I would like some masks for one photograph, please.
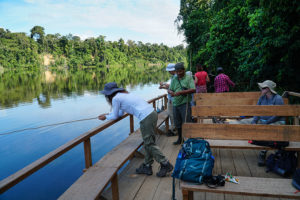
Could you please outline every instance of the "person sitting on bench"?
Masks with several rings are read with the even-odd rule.
[[[258,83],[258,85],[261,91],[261,95],[257,103],[257,105],[282,105],[284,104],[283,99],[280,95],[279,96],[275,90],[274,90],[276,86],[276,83],[270,80],[267,80],[262,83]],[[255,117],[239,120],[230,121],[229,124],[261,124],[280,125],[284,125],[285,123],[285,119],[284,117],[276,116],[253,116]],[[260,152],[258,162],[258,166],[264,166],[265,164],[266,154],[267,152],[268,151],[264,150]]]

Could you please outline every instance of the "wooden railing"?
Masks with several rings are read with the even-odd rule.
[[[115,120],[110,120],[91,130],[85,133],[70,141],[51,152],[39,159],[28,165],[15,173],[4,179],[0,183],[0,194],[4,192],[37,171],[54,160],[73,148],[79,144],[83,142],[84,144],[85,166],[84,172],[88,168],[92,166],[92,155],[90,138],[95,135],[121,120],[129,116],[130,116],[130,132],[133,133],[134,131],[134,120],[132,115],[126,114],[121,117]],[[153,105],[154,109],[156,109],[156,101],[162,99],[165,110],[167,107],[167,95],[165,94],[152,99],[147,102],[154,104]]]

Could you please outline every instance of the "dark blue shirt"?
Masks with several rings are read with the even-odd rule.
[[[283,100],[281,96],[277,94],[275,94],[270,98],[268,99],[266,95],[260,97],[257,103],[257,105],[282,105],[284,104]],[[265,123],[262,124],[268,124],[273,123],[277,121],[285,121],[285,119],[284,117],[276,116],[255,116],[253,119],[252,123],[256,123],[260,120],[265,120]]]

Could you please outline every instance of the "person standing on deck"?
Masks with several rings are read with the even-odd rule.
[[[206,71],[204,71],[203,66],[201,64],[197,64],[197,71],[198,71],[195,75],[195,80],[194,80],[196,87],[196,93],[207,93],[207,87],[206,83],[210,81],[209,77]]]
[[[282,97],[274,90],[276,86],[276,83],[270,80],[267,80],[262,83],[258,83],[258,85],[261,91],[261,95],[257,103],[257,105],[283,105],[284,103]],[[254,117],[246,119],[239,120],[235,120],[228,123],[231,124],[261,124],[280,125],[284,125],[285,123],[285,119],[284,117],[276,116],[254,116]],[[265,164],[266,154],[267,152],[268,151],[264,150],[260,152],[258,160],[258,166],[264,166]]]
[[[173,98],[173,106],[174,122],[177,129],[178,134],[178,138],[176,142],[172,143],[175,145],[181,144],[183,140],[182,139],[182,124],[185,122],[191,122],[191,107],[190,103],[191,99],[191,94],[195,92],[195,85],[192,77],[185,74],[185,72],[184,63],[177,63],[175,66],[177,77],[175,77],[172,81],[169,89],[168,92]]]
[[[170,129],[168,131],[167,136],[173,136],[177,135],[175,133],[174,119],[173,112],[172,97],[169,93],[167,96],[168,96],[167,110],[171,123]],[[166,68],[166,72],[167,71],[170,73],[171,77],[171,81],[172,83],[172,79],[176,76],[175,69],[175,64],[173,63],[169,63]],[[160,89],[169,89],[170,84],[161,82],[159,88]]]
[[[218,75],[215,77],[214,82],[215,91],[216,93],[229,92],[229,86],[234,87],[235,85],[230,79],[227,75],[225,75],[222,67],[218,67],[217,70]]]
[[[145,154],[145,160],[136,171],[137,174],[153,175],[152,166],[154,159],[160,164],[160,171],[155,174],[159,177],[164,177],[173,170],[173,166],[163,154],[160,149],[155,142],[155,133],[158,117],[157,113],[151,105],[142,99],[135,95],[131,94],[123,88],[119,88],[115,82],[111,82],[104,85],[104,90],[100,92],[105,95],[107,101],[112,107],[112,112],[108,114],[107,113],[99,115],[98,118],[100,120],[114,120],[122,116],[123,116],[124,112],[136,116],[140,121],[140,128],[142,137],[144,142]]]

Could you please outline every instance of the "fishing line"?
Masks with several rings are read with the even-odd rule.
[[[32,130],[46,127],[59,125],[71,123],[82,121],[93,120],[93,119],[97,119],[99,117],[92,117],[94,118],[90,118],[75,120],[63,122],[52,124],[45,125],[36,127],[21,129],[8,132],[4,133],[0,133],[0,135],[6,135],[14,133],[23,131],[28,130]]]

